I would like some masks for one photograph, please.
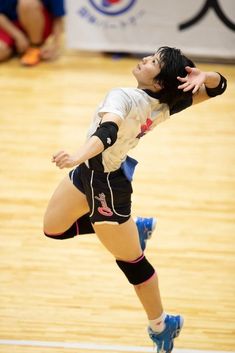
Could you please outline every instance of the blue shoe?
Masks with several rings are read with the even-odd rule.
[[[150,239],[154,230],[156,226],[157,220],[156,218],[147,218],[137,217],[135,221],[136,224],[138,229],[139,237],[142,250],[144,251],[146,247],[146,243],[148,239]]]
[[[174,346],[174,337],[175,339],[179,335],[183,325],[183,317],[181,316],[175,316],[167,315],[165,320],[165,324],[166,326],[163,332],[159,333],[159,334],[155,332],[149,327],[148,326],[148,331],[149,335],[152,340],[156,345],[157,351],[157,353],[171,353]]]

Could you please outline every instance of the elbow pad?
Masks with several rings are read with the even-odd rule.
[[[115,123],[110,121],[102,123],[101,123],[94,134],[91,136],[97,136],[102,142],[104,146],[104,150],[113,145],[117,139],[118,127],[119,126]]]
[[[220,78],[220,82],[218,86],[214,88],[209,88],[205,86],[206,91],[208,96],[210,97],[214,97],[218,95],[221,95],[226,90],[227,86],[227,81],[219,72],[218,75],[219,73],[221,80]]]

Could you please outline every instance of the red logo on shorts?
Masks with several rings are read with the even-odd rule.
[[[98,207],[98,212],[103,215],[106,216],[111,217],[113,214],[112,210],[108,207],[106,202],[105,195],[106,194],[103,193],[99,194],[99,197],[95,196],[95,198],[101,202],[101,207]]]

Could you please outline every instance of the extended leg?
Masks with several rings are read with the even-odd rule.
[[[157,276],[153,267],[147,260],[142,252],[139,241],[136,227],[133,220],[129,219],[128,221],[120,225],[102,224],[94,223],[94,227],[99,238],[103,244],[114,256],[118,264],[128,279],[133,285],[137,295],[144,308],[149,320],[148,334],[157,347],[157,352],[164,352],[169,353],[172,351],[174,344],[174,339],[178,336],[183,325],[183,318],[180,316],[172,316],[164,314],[161,300]]]
[[[97,235],[100,240],[103,244],[113,255],[116,259],[128,262],[134,261],[142,256],[142,251],[139,240],[137,229],[133,220],[129,219],[128,221],[122,224],[118,225],[108,224],[109,223],[101,224],[97,223],[93,225],[95,229]],[[149,319],[150,320],[154,319],[162,315],[163,310],[158,285],[158,281],[155,273],[153,276],[144,282],[134,285],[134,288],[140,300],[143,305]]]

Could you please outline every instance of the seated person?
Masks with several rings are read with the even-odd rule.
[[[63,16],[65,15],[64,2],[63,0],[0,0],[0,62],[9,59],[16,51],[21,57],[21,64],[28,66],[32,66],[38,64],[42,60],[50,60],[54,59],[58,56],[61,42],[61,36],[63,32]]]

